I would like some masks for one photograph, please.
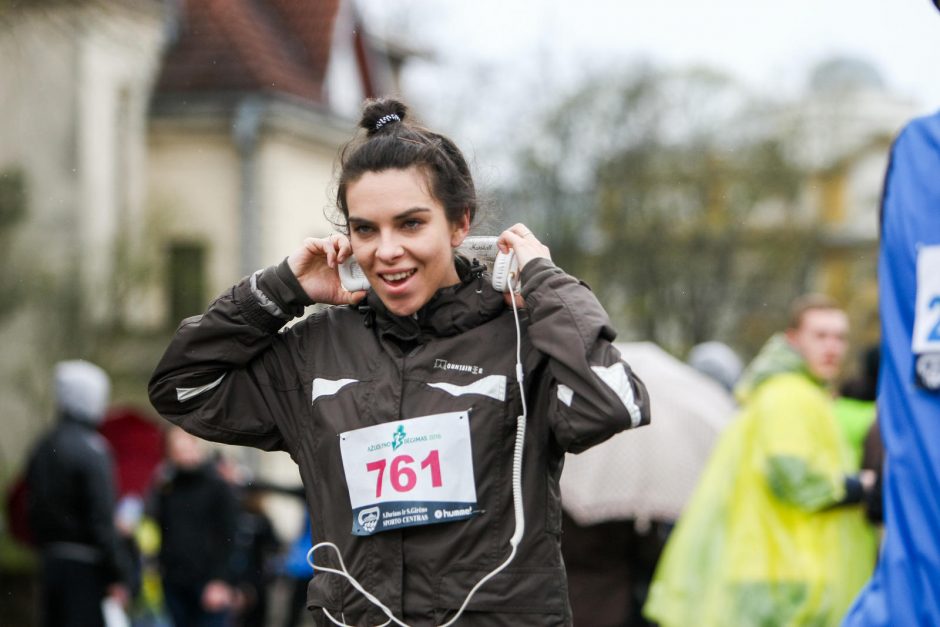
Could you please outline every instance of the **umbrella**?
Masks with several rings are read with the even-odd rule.
[[[580,525],[584,526],[612,520],[675,521],[691,494],[718,435],[734,414],[735,406],[732,397],[721,385],[670,355],[653,343],[616,343],[624,359],[645,384],[650,395],[652,418],[650,425],[620,433],[579,455],[567,454],[561,481],[562,504],[565,511]]]
[[[116,485],[119,498],[130,494],[143,495],[149,490],[152,476],[163,457],[163,445],[160,427],[141,410],[131,406],[111,408],[98,430],[111,446],[115,461]]]

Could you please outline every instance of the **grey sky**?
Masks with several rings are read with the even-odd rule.
[[[809,68],[823,58],[838,54],[858,56],[870,61],[881,74],[892,91],[915,100],[920,111],[927,112],[940,108],[940,15],[928,0],[712,0],[708,2],[632,0],[473,0],[403,0],[394,3],[362,0],[362,6],[374,26],[412,33],[413,43],[428,44],[440,53],[438,62],[452,68],[483,67],[507,77],[520,72],[528,79],[565,83],[585,66],[619,66],[639,57],[669,65],[706,64],[729,72],[761,91],[792,93],[801,89]]]

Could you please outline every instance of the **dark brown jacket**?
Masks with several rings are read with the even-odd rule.
[[[475,582],[506,559],[515,525],[510,478],[516,419],[521,412],[520,390],[515,378],[516,331],[512,312],[484,275],[458,260],[462,284],[441,290],[415,317],[391,316],[372,292],[365,307],[328,307],[278,334],[285,323],[311,303],[284,262],[244,280],[213,303],[204,315],[184,320],[153,376],[149,390],[154,407],[170,421],[205,439],[288,452],[299,466],[313,522],[313,542],[336,542],[352,575],[405,622],[414,625],[440,624],[454,614]],[[522,356],[528,414],[522,476],[526,532],[511,565],[478,589],[459,625],[568,625],[571,621],[560,543],[561,521],[559,482],[565,451],[580,452],[622,430],[650,421],[647,391],[611,344],[615,334],[602,307],[588,288],[543,258],[528,263],[523,272]],[[365,537],[351,535],[352,515],[337,435],[354,429],[403,419],[470,409],[470,436],[479,515],[468,520],[392,530]],[[384,624],[386,617],[338,575],[318,574],[311,583],[307,602],[325,625],[320,607],[354,625]],[[498,394],[474,392],[473,382],[492,376],[505,381]],[[333,393],[313,395],[313,381],[341,382]],[[320,549],[317,562],[337,566],[334,552]]]

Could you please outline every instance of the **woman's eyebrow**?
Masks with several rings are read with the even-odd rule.
[[[413,207],[409,209],[398,214],[393,218],[396,220],[400,220],[405,219],[412,216],[417,213],[428,213],[432,210],[430,208],[422,207]]]
[[[432,209],[424,207],[413,207],[393,216],[393,221],[401,221],[418,214],[430,213]],[[374,226],[374,222],[368,219],[350,216],[347,221],[347,224],[361,226]]]

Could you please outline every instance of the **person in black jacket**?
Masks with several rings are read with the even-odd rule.
[[[104,625],[102,602],[107,595],[126,605],[128,595],[126,585],[128,566],[124,562],[114,521],[115,495],[113,463],[108,444],[95,430],[104,415],[110,392],[110,383],[105,371],[86,361],[62,361],[54,367],[54,383],[59,421],[52,431],[43,437],[29,458],[27,472],[27,507],[30,530],[41,554],[40,593],[42,624],[49,627],[95,627]]]
[[[179,428],[171,428],[166,435],[167,466],[156,484],[149,506],[149,513],[158,523],[161,533],[159,561],[166,606],[176,627],[222,627],[228,624],[233,598],[231,571],[237,515],[237,501],[233,490],[206,454],[200,441]]]

